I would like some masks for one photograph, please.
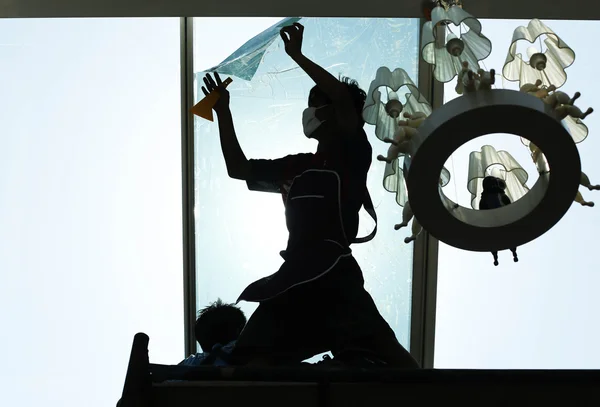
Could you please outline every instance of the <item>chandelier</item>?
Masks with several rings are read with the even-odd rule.
[[[377,138],[388,145],[386,153],[377,156],[385,165],[383,184],[386,190],[395,194],[397,204],[403,207],[402,220],[395,229],[411,226],[404,243],[414,241],[423,229],[442,242],[464,250],[493,252],[494,264],[498,266],[498,251],[511,250],[514,261],[518,261],[517,248],[537,238],[549,230],[564,216],[574,201],[584,206],[594,206],[593,202],[586,201],[579,190],[579,185],[595,191],[600,185],[594,185],[582,169],[577,145],[589,135],[583,120],[594,110],[577,106],[578,92],[572,94],[558,89],[566,85],[566,70],[575,61],[575,53],[551,28],[537,19],[515,29],[504,66],[499,71],[506,80],[518,82],[519,90],[499,89],[495,83],[496,71],[482,68],[479,63],[490,55],[492,43],[483,35],[481,23],[466,11],[459,0],[425,2],[424,10],[427,21],[423,26],[421,58],[432,66],[435,80],[444,83],[455,79],[459,97],[434,110],[405,71],[401,69],[379,68],[370,86],[363,114],[365,122],[374,125]],[[467,187],[471,197],[470,208],[463,207],[445,195],[443,188],[450,181],[451,173],[443,165],[458,147],[480,136],[494,133],[506,133],[520,136],[537,170],[537,179],[531,183],[529,175],[509,151],[497,151],[495,147],[487,145],[469,155]],[[517,52],[517,45],[524,42],[528,45],[526,56]]]
[[[492,48],[491,41],[481,33],[482,26],[478,20],[464,10],[460,1],[439,1],[428,4],[426,14],[429,20],[423,25],[422,32],[423,45],[421,51],[423,60],[434,67],[433,74],[434,78],[443,83],[451,81],[461,72],[465,64],[475,71],[479,68],[479,62],[490,55]]]

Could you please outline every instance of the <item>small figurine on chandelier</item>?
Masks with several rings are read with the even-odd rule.
[[[479,69],[477,72],[477,91],[486,90],[491,90],[493,85],[495,84],[495,70],[493,69],[487,71],[483,69]]]
[[[477,74],[471,70],[467,61],[463,61],[461,70],[458,74],[457,80],[457,84],[455,90],[457,94],[471,93],[477,90]]]
[[[583,113],[574,103],[581,95],[580,91],[575,93],[572,98],[564,92],[560,91],[556,91],[544,98],[543,101],[553,107],[556,119],[558,120],[562,120],[569,116],[575,119],[584,119],[595,110],[591,107],[590,107]]]
[[[575,119],[584,119],[595,110],[590,107],[584,112],[573,103],[581,96],[581,92],[576,92],[571,98],[567,93],[560,91],[556,91],[556,87],[552,85],[545,87],[542,86],[542,80],[538,79],[535,83],[528,83],[520,87],[520,91],[539,98],[553,108],[555,116],[557,120],[562,120],[569,116]]]
[[[595,205],[595,203],[591,201],[587,201],[583,198],[582,194],[578,191],[574,200],[576,202],[583,206],[594,207]]]
[[[590,191],[595,190],[600,190],[600,185],[592,185],[590,180],[588,176],[583,172],[581,172],[580,184],[583,186],[587,187]]]
[[[398,121],[399,128],[396,131],[393,139],[389,138],[384,139],[384,142],[392,144],[389,148],[386,156],[378,155],[377,160],[392,163],[400,155],[410,155],[410,140],[418,134],[418,129],[428,116],[423,112],[418,112],[412,113],[405,112],[403,115],[405,119]]]
[[[530,140],[529,144],[529,148],[531,152],[531,156],[534,162],[540,171],[540,175],[544,173],[543,169],[546,167],[542,164],[541,171],[538,165],[538,160],[544,160],[541,150],[533,143]],[[590,180],[586,173],[582,171],[580,175],[580,185],[581,185],[587,188],[591,191],[596,190],[600,190],[600,185],[593,185]],[[595,203],[591,201],[586,201],[579,190],[573,200],[583,206],[594,207]]]
[[[539,79],[534,83],[527,83],[520,87],[520,91],[542,99],[546,97],[552,92],[556,90],[556,86],[552,85],[545,87],[542,86],[543,81]]]
[[[415,217],[412,211],[409,201],[406,201],[403,209],[402,216],[402,223],[394,225],[394,229],[398,230],[409,225],[407,224],[412,220],[411,230],[412,234],[408,237],[403,240],[407,244],[415,240],[422,231],[422,227]]]
[[[587,187],[590,191],[595,190],[600,190],[600,185],[592,185],[590,180],[588,176],[583,172],[581,172],[580,181],[580,185]],[[594,207],[595,203],[591,201],[585,201],[582,194],[578,191],[574,200],[576,202],[583,206]]]
[[[474,72],[470,69],[467,61],[462,61],[462,68],[460,72],[458,72],[457,79],[457,83],[455,87],[455,92],[458,94],[463,94],[465,91],[465,81],[470,85],[474,82]]]
[[[470,93],[482,90],[491,90],[493,85],[495,84],[495,72],[494,68],[489,71],[479,68],[476,73],[470,68],[467,61],[463,61],[461,70],[458,74],[457,84],[454,91],[458,94]]]
[[[506,183],[502,179],[492,176],[486,176],[483,180],[482,184],[483,190],[481,194],[481,199],[479,205],[479,210],[489,210],[498,208],[509,205],[512,203],[505,191],[506,187]],[[498,267],[498,252],[493,250],[492,254],[494,258],[494,265]],[[511,248],[514,262],[518,262],[518,258],[516,248]]]

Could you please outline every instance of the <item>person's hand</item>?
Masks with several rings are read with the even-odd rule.
[[[229,108],[230,99],[230,95],[223,83],[218,73],[214,72],[214,80],[208,72],[203,79],[205,85],[201,88],[205,96],[209,94],[211,91],[216,90],[220,96],[213,108],[217,113],[218,113]]]
[[[288,26],[281,29],[280,34],[285,46],[285,51],[291,58],[295,58],[302,55],[302,46],[304,27],[300,23],[295,23],[292,25]]]

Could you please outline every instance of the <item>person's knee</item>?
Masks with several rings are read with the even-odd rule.
[[[386,330],[384,332],[366,337],[353,343],[354,347],[370,351],[386,364],[391,367],[400,368],[421,368],[416,360],[399,342],[390,327],[390,331]]]
[[[380,347],[382,356],[390,366],[400,368],[412,368],[417,369],[421,367],[413,356],[394,338],[394,341],[389,340],[381,342]]]

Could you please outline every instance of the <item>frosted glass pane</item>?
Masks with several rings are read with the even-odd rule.
[[[3,406],[32,406],[97,407],[114,406],[121,395],[133,335],[142,330],[150,335],[150,360],[160,363],[178,362],[184,354],[183,346],[181,194],[179,19],[94,19],[0,20],[0,216],[0,318],[2,322],[0,386]]]
[[[197,118],[195,123],[197,284],[198,307],[203,306],[219,297],[227,301],[235,301],[243,289],[254,280],[277,271],[282,262],[278,252],[288,244],[283,205],[280,195],[247,191],[245,182],[228,179],[220,147],[217,125]],[[230,87],[232,111],[240,144],[249,158],[277,158],[292,153],[315,152],[316,143],[304,137],[301,124],[301,114],[307,103],[308,93],[313,83],[284,52],[280,40],[276,40],[266,54],[254,78],[249,82],[236,78]],[[403,67],[415,81],[417,77],[418,19],[323,19],[301,19],[305,27],[304,53],[329,69],[336,76],[341,73],[357,80],[366,92],[379,66]],[[373,160],[368,183],[379,218],[379,233],[372,242],[353,246],[354,253],[363,270],[368,290],[403,344],[409,346],[412,266],[412,245],[403,244],[404,235],[392,228],[401,218],[401,208],[396,204],[394,195],[385,191],[382,186],[384,165],[376,160],[376,155],[387,151],[388,146],[374,136],[374,127],[366,125],[366,129],[373,148]],[[208,18],[194,20],[196,45],[194,60],[196,71],[215,66],[252,37],[281,19],[218,19]],[[370,232],[373,224],[366,213],[362,213],[359,236]],[[204,41],[219,30],[227,31],[228,37],[220,37],[217,44]],[[255,305],[242,303],[243,309],[249,314],[255,309]]]
[[[518,248],[519,262],[513,263],[510,251],[499,252],[499,267],[494,267],[491,253],[470,253],[440,243],[436,329],[435,364],[436,368],[595,369],[600,367],[600,330],[596,322],[600,301],[597,291],[600,281],[597,263],[597,239],[600,220],[600,193],[579,187],[586,200],[596,201],[596,208],[586,208],[575,203],[559,223],[543,236],[528,244]],[[583,92],[576,104],[584,109],[596,102],[598,85],[589,79],[596,76],[597,54],[597,39],[600,34],[600,23],[589,21],[543,21],[573,48],[577,56],[574,64],[567,69],[568,79],[562,90],[568,93]],[[509,135],[493,135],[471,141],[456,151],[453,156],[453,181],[444,189],[447,195],[464,206],[470,206],[470,195],[467,189],[468,158],[471,151],[479,151],[485,143],[510,152],[529,174],[529,187],[538,179],[527,147],[517,137]],[[482,20],[483,32],[494,44],[492,55],[483,63],[501,73],[514,28],[527,24],[529,20]],[[600,116],[595,113],[584,120],[590,131],[590,136],[578,145],[583,168],[595,184],[600,177],[600,163],[596,157],[600,147]],[[445,86],[446,102],[456,97],[453,81]],[[514,90],[514,83],[504,82],[505,86]],[[495,85],[502,86],[503,82],[499,76]],[[524,53],[528,44],[517,50]]]

